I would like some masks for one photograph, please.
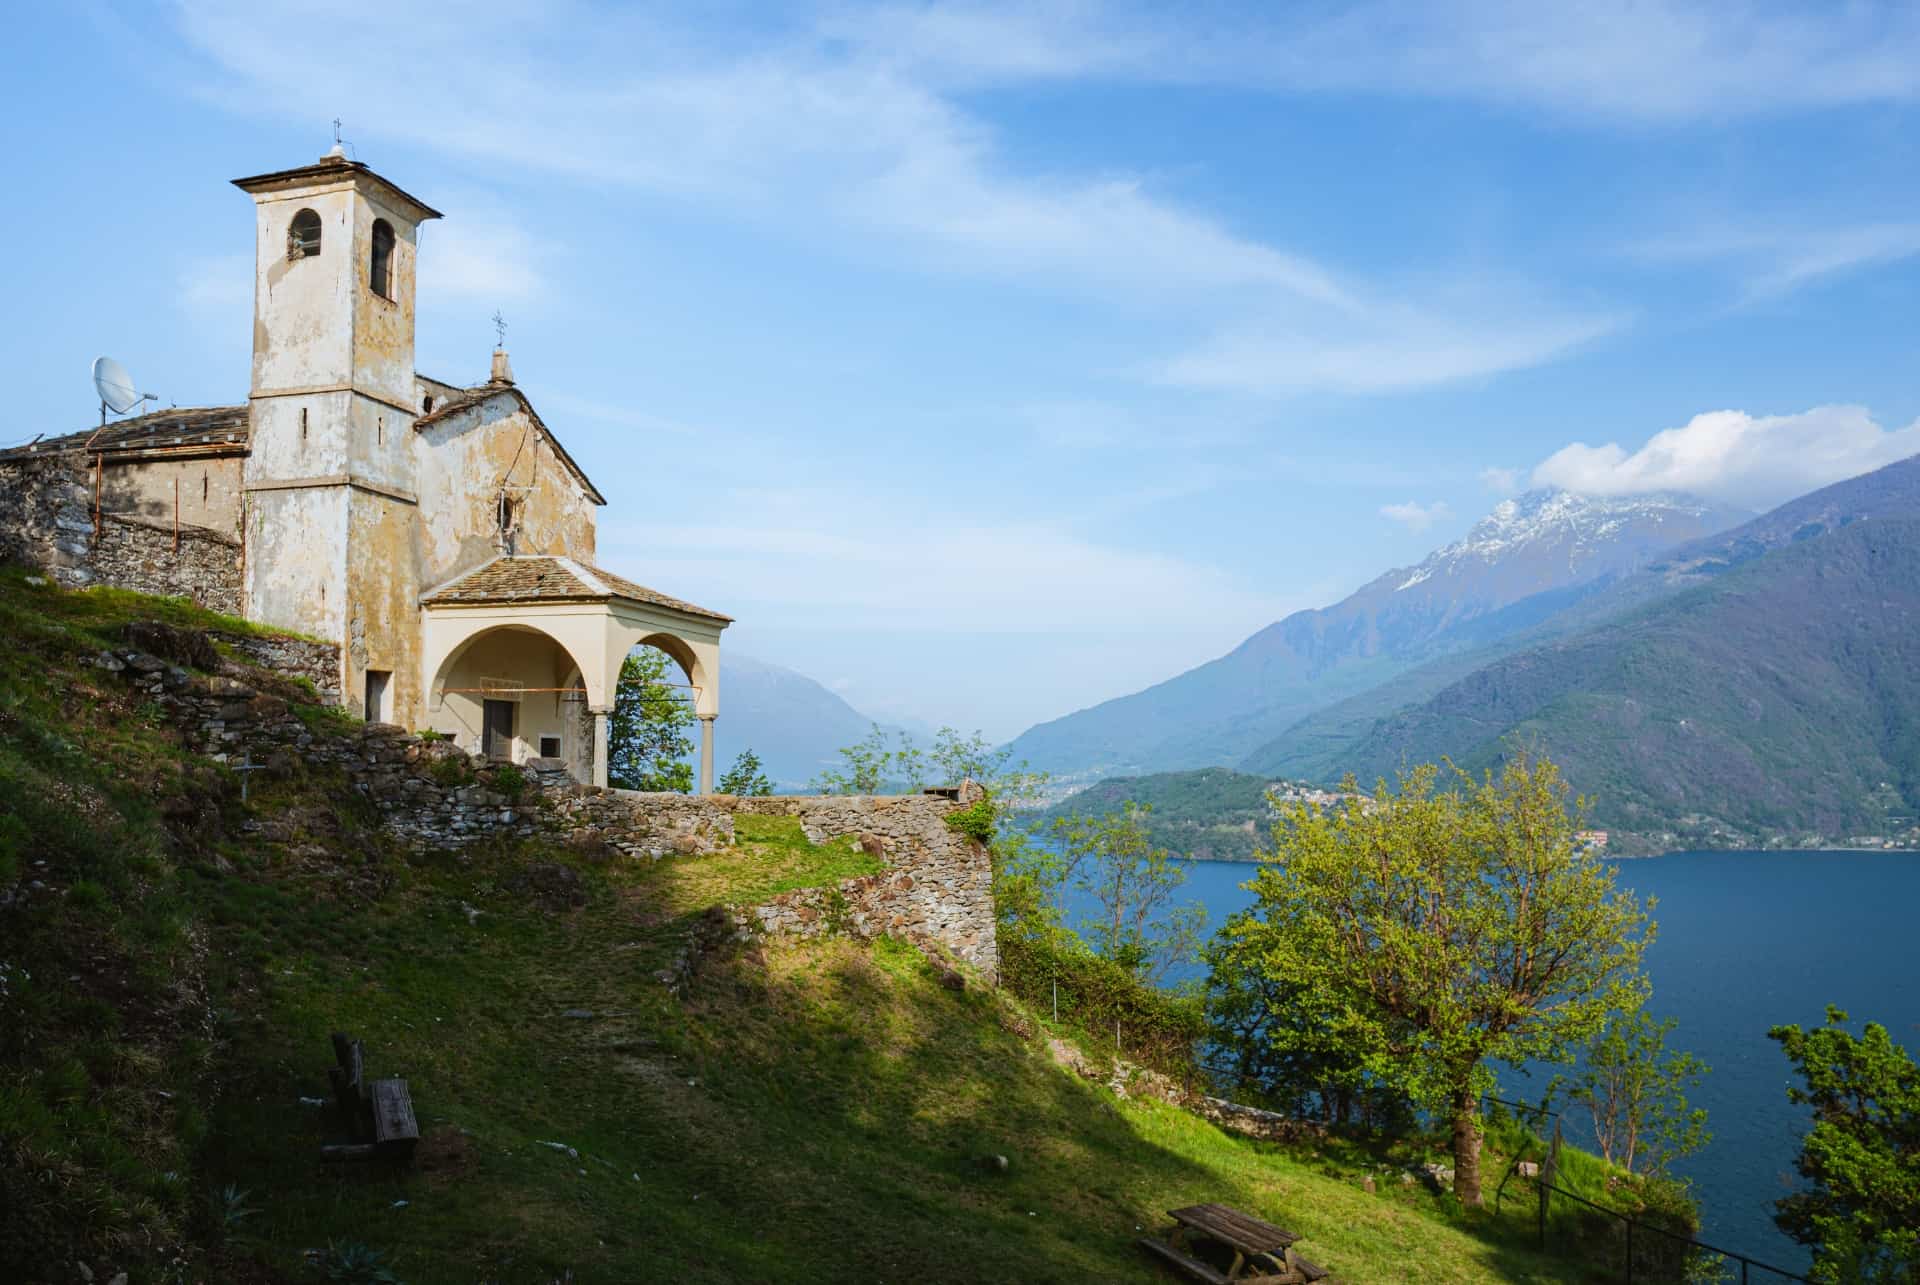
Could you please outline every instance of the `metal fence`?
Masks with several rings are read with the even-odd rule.
[[[1808,1278],[1600,1204],[1556,1184],[1561,1142],[1560,1112],[1485,1095],[1483,1102],[1497,1104],[1541,1121],[1550,1116],[1554,1121],[1552,1136],[1534,1182],[1538,1199],[1537,1227],[1540,1247],[1546,1249],[1553,1223],[1549,1204],[1557,1196],[1599,1216],[1606,1231],[1601,1238],[1614,1261],[1602,1266],[1618,1269],[1625,1283],[1685,1282],[1700,1285],[1737,1280],[1742,1285],[1775,1280],[1807,1283]],[[1500,1184],[1501,1193],[1518,1169],[1522,1158],[1515,1156]]]

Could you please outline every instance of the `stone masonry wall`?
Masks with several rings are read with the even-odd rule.
[[[963,792],[960,800],[929,794],[888,797],[850,796],[682,796],[575,787],[556,796],[556,807],[570,828],[589,829],[630,855],[709,851],[732,841],[735,815],[794,816],[811,843],[851,834],[886,865],[881,873],[785,894],[751,910],[751,922],[766,932],[811,937],[840,927],[862,937],[888,934],[942,947],[991,976],[998,972],[990,856],[984,847],[945,824],[950,813],[979,796]]]
[[[244,655],[253,664],[284,676],[303,678],[314,686],[324,704],[335,705],[341,703],[338,689],[340,674],[339,646],[333,644],[279,635],[269,636],[219,633],[219,640]]]
[[[71,451],[0,462],[0,557],[41,566],[56,582],[68,587],[104,584],[148,593],[188,597],[204,607],[237,615],[242,609],[242,546],[233,537],[197,526],[174,525],[125,514],[103,513],[96,527],[88,463],[81,452]]]
[[[851,834],[885,865],[880,873],[777,896],[766,904],[735,911],[743,927],[805,938],[841,928],[862,937],[890,934],[946,952],[994,977],[998,966],[990,857],[985,847],[947,826],[948,815],[978,798],[977,787],[964,788],[957,799],[933,794],[890,797],[834,796],[752,798],[639,793],[578,785],[540,759],[523,772],[481,764],[449,742],[423,739],[386,724],[315,730],[292,709],[293,689],[235,666],[222,675],[202,676],[158,656],[128,648],[97,655],[96,666],[121,675],[169,713],[203,752],[227,762],[289,772],[303,764],[336,766],[380,812],[388,829],[418,851],[452,849],[493,836],[530,836],[542,832],[601,842],[633,858],[706,855],[733,845],[737,815],[793,816],[813,843]]]

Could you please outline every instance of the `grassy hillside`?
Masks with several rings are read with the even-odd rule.
[[[1902,832],[1920,809],[1920,522],[1880,519],[1818,533],[1727,570],[1709,583],[1600,627],[1496,662],[1449,686],[1425,703],[1378,724],[1351,757],[1364,778],[1447,755],[1470,767],[1491,765],[1514,745],[1531,746],[1560,764],[1575,787],[1594,798],[1596,821],[1657,847],[1679,843],[1728,846]]]
[[[661,983],[712,906],[836,880],[869,868],[852,844],[810,845],[784,820],[746,821],[735,853],[643,863],[534,842],[411,859],[388,844],[353,792],[324,774],[257,777],[244,805],[231,772],[184,752],[156,709],[89,662],[134,618],[217,624],[183,605],[111,593],[67,594],[4,570],[0,586],[0,939],[0,1279],[65,1282],[129,1269],[132,1281],[306,1281],[349,1241],[373,1248],[405,1282],[1159,1280],[1130,1242],[1175,1204],[1221,1199],[1291,1226],[1346,1282],[1581,1280],[1572,1266],[1533,1252],[1525,1200],[1495,1218],[1465,1220],[1444,1198],[1386,1175],[1378,1196],[1361,1190],[1359,1175],[1424,1157],[1339,1143],[1290,1150],[1233,1138],[1168,1105],[1124,1099],[1062,1070],[1048,1054],[1046,1027],[991,988],[948,989],[912,949],[891,944],[740,942],[708,957],[679,994]],[[408,1076],[425,1138],[413,1173],[316,1161],[333,1128],[327,1097],[328,1032],[339,1028],[367,1040],[370,1073]],[[312,710],[314,727],[352,735],[342,719]],[[1003,1174],[978,1163],[991,1153],[1011,1159]]]

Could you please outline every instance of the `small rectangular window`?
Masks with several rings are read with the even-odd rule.
[[[300,431],[302,444],[305,444],[307,440],[308,428],[308,409],[303,407],[300,412]]]
[[[557,736],[543,735],[539,738],[540,756],[544,758],[557,758],[561,756],[561,739]]]

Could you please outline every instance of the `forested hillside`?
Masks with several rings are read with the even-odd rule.
[[[1451,684],[1430,699],[1379,723],[1348,757],[1363,779],[1447,755],[1471,769],[1492,765],[1520,745],[1558,761],[1578,790],[1594,799],[1594,820],[1640,848],[1846,840],[1907,830],[1920,810],[1920,520],[1875,518],[1804,530],[1802,538],[1727,567],[1706,583],[1587,631],[1503,658]]]

